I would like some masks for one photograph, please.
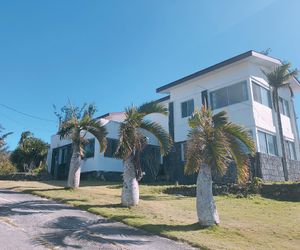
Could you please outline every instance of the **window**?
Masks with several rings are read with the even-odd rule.
[[[216,109],[230,105],[242,102],[248,100],[247,81],[244,81],[213,91],[210,93],[210,97],[211,105],[212,109]]]
[[[279,107],[280,113],[286,116],[290,117],[290,111],[288,101],[280,97],[279,98]]]
[[[258,135],[259,141],[260,152],[272,155],[278,155],[276,139],[276,136],[270,135],[272,134],[265,133],[261,131],[258,131]]]
[[[289,159],[293,160],[297,160],[296,159],[295,144],[293,142],[289,141],[285,141],[287,155]]]
[[[194,100],[192,99],[181,103],[181,108],[182,118],[186,117],[191,116],[194,111]]]
[[[271,100],[270,91],[263,87],[252,81],[253,91],[253,95],[254,101],[258,102],[266,106],[271,108]]]
[[[187,145],[186,142],[184,142],[180,144],[181,148],[180,147],[181,151],[181,161],[185,161],[186,159],[186,149]]]
[[[118,141],[117,139],[107,138],[107,147],[105,152],[104,153],[104,157],[114,158],[114,155],[117,149],[118,145]]]
[[[84,147],[84,158],[89,158],[94,157],[95,143],[95,139],[89,139],[87,144]]]

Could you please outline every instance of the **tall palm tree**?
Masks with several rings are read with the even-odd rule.
[[[278,90],[281,88],[289,88],[291,92],[291,96],[293,96],[293,92],[290,86],[289,80],[294,77],[296,77],[298,73],[297,69],[291,70],[290,69],[291,66],[290,63],[284,63],[281,65],[276,67],[273,71],[269,72],[262,71],[266,77],[271,88],[272,94],[272,100],[275,111],[277,115],[277,120],[279,132],[281,146],[282,154],[282,160],[284,176],[284,177],[287,182],[288,178],[287,159],[284,139],[280,112],[279,105],[279,97]]]
[[[6,152],[7,148],[6,145],[6,141],[5,141],[8,136],[12,134],[12,132],[8,132],[10,133],[0,134],[0,153],[2,153]],[[0,133],[4,130],[2,126],[1,125],[0,123]]]
[[[172,140],[168,133],[159,124],[150,121],[146,119],[146,116],[155,113],[167,115],[167,109],[161,105],[153,102],[143,104],[139,107],[130,107],[125,110],[126,119],[124,121],[120,126],[119,135],[119,141],[115,156],[119,158],[123,159],[124,168],[122,193],[121,202],[123,206],[133,206],[138,204],[139,200],[139,187],[138,182],[142,177],[143,175],[140,162],[141,153],[148,143],[148,139],[145,133],[150,133],[156,137],[160,145],[160,151],[162,155],[166,155],[169,151],[172,144]]]
[[[238,179],[240,182],[246,180],[248,176],[248,166],[249,158],[248,154],[254,154],[255,148],[253,141],[247,132],[240,126],[229,122],[225,112],[223,111],[213,115],[211,110],[204,107],[200,110],[196,110],[188,122],[191,129],[188,135],[186,155],[187,153],[187,160],[185,166],[185,174],[198,173],[197,182],[197,211],[199,223],[203,226],[211,226],[220,222],[217,210],[215,204],[212,191],[212,171],[222,173],[226,171],[228,165],[233,161],[236,163]]]
[[[80,183],[81,165],[81,160],[85,153],[84,150],[84,146],[89,142],[84,137],[84,133],[88,132],[95,136],[98,141],[100,145],[100,152],[103,152],[106,148],[106,138],[107,132],[104,126],[98,121],[92,118],[95,108],[90,105],[83,110],[83,115],[78,115],[78,113],[74,111],[70,117],[65,121],[61,123],[60,128],[58,134],[62,138],[72,139],[72,151],[73,149],[70,165],[68,177],[68,181],[67,186],[71,188],[78,188]]]

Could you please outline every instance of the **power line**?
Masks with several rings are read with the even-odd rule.
[[[15,109],[15,108],[0,103],[0,107],[1,106],[7,109],[11,110],[15,112],[23,115],[28,117],[40,120],[50,122],[57,123],[56,121],[40,117],[26,113],[23,112]]]
[[[28,130],[29,126],[24,124],[23,122],[19,122],[19,121],[14,119],[7,115],[0,112],[0,115],[7,118],[9,120],[22,126],[22,129],[26,130],[24,129]],[[45,130],[44,128],[40,129],[42,128],[37,128],[30,125],[30,128],[34,129],[36,131],[42,132],[52,133],[54,132],[47,129]]]

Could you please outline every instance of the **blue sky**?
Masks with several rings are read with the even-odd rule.
[[[300,8],[300,0],[253,0],[249,1],[231,0],[212,0],[208,1],[190,0],[115,0],[105,1],[89,0],[85,1],[67,0],[54,1],[26,0],[2,0],[0,6],[0,103],[29,114],[51,120],[44,121],[25,116],[0,105],[0,123],[8,131],[15,132],[7,140],[10,149],[14,149],[22,131],[29,130],[39,137],[49,142],[51,134],[55,133],[57,128],[52,105],[63,106],[69,99],[78,106],[85,102],[93,102],[98,106],[98,115],[112,111],[121,111],[125,106],[159,98],[155,92],[156,88],[201,69],[251,49],[259,51],[272,48],[270,55],[291,62],[294,67],[300,68],[300,20],[298,16]],[[296,95],[296,109],[300,117],[300,95]]]

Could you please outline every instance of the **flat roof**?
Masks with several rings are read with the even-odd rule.
[[[158,93],[187,81],[200,76],[204,75],[213,71],[229,65],[242,60],[249,57],[254,56],[258,57],[262,59],[270,61],[274,63],[280,64],[281,62],[279,59],[257,52],[253,50],[250,50],[246,52],[226,60],[206,68],[196,72],[192,74],[170,83],[162,86],[156,89],[157,94]],[[295,78],[298,82],[299,83],[298,79],[296,78]]]
[[[155,103],[159,103],[170,99],[170,95],[168,95],[166,96],[161,98],[153,101]]]

